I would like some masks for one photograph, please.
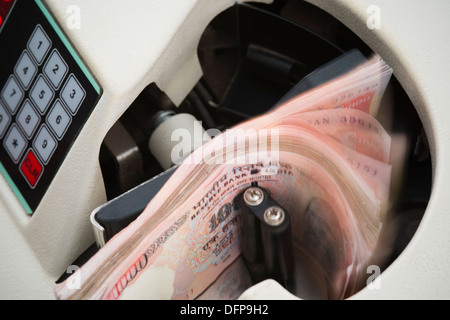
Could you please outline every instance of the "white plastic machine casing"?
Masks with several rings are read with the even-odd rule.
[[[119,1],[115,0],[47,0],[46,3],[103,89],[101,98],[74,144],[35,213],[31,217],[27,215],[4,178],[0,176],[0,275],[2,284],[0,299],[52,299],[54,282],[74,259],[95,240],[88,218],[93,209],[106,201],[104,186],[98,158],[101,143],[110,128],[146,86],[154,81],[175,103],[180,103],[202,75],[197,56],[197,47],[200,36],[207,25],[217,14],[234,4],[235,0],[146,0]],[[448,191],[450,187],[450,167],[446,164],[450,157],[450,112],[447,107],[450,95],[446,87],[446,79],[450,71],[448,34],[450,30],[450,21],[445,17],[450,4],[447,0],[424,1],[420,0],[384,1],[372,0],[309,0],[340,20],[359,36],[393,68],[395,74],[416,107],[429,137],[433,163],[433,190],[429,205],[419,229],[410,244],[397,260],[381,276],[381,289],[365,289],[352,298],[450,298],[450,278],[447,271],[450,261],[450,223]],[[293,298],[289,293],[267,282],[249,289],[241,298]],[[381,29],[369,29],[366,24],[369,14],[367,9],[374,4],[380,8]],[[74,6],[80,11],[80,28],[74,28],[69,22]]]

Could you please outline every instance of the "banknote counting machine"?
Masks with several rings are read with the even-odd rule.
[[[0,0],[0,251],[1,299],[54,299],[53,285],[73,262],[95,245],[96,238],[90,220],[91,213],[98,207],[169,169],[172,165],[158,155],[167,153],[167,143],[161,138],[151,141],[159,123],[171,121],[173,128],[189,125],[195,119],[201,120],[205,128],[224,129],[266,111],[297,83],[314,70],[355,48],[367,57],[375,51],[393,68],[394,74],[384,99],[382,112],[393,139],[393,166],[392,207],[394,223],[385,222],[382,230],[388,234],[384,262],[377,287],[363,287],[352,299],[449,298],[450,228],[449,202],[450,116],[447,106],[449,98],[446,82],[450,67],[447,57],[450,45],[446,40],[450,25],[445,13],[450,9],[447,1],[323,0],[279,0],[239,1],[95,0]],[[249,287],[241,296],[247,299],[272,298],[297,298],[271,280]]]

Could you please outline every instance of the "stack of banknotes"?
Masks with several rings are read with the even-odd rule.
[[[267,190],[290,213],[293,246],[314,273],[315,282],[326,290],[328,298],[336,299],[345,298],[353,293],[361,273],[365,272],[378,240],[388,202],[391,175],[390,156],[390,136],[375,117],[383,94],[393,71],[383,60],[375,56],[350,72],[294,98],[265,114],[231,128],[212,138],[184,159],[169,180],[137,219],[113,238],[76,272],[65,281],[54,286],[57,299],[195,299],[203,296],[216,297],[210,288],[220,288],[216,280],[230,273],[235,280],[248,284],[242,271],[240,239],[245,232],[240,225],[240,208],[233,205],[235,197],[255,182]],[[234,294],[221,287],[222,297],[232,298]],[[229,269],[237,260],[239,268]],[[229,285],[232,292],[238,285]],[[233,275],[233,269],[240,274]]]

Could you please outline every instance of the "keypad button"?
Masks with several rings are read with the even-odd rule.
[[[36,129],[37,128],[40,121],[40,117],[33,107],[30,101],[27,99],[19,112],[17,117],[16,120],[21,128],[28,138],[31,138]]]
[[[37,72],[37,68],[26,50],[22,53],[22,54],[17,63],[14,70],[17,77],[25,89],[28,89],[33,79]]]
[[[24,93],[14,76],[10,76],[10,77],[7,82],[2,91],[1,95],[8,108],[11,112],[13,114],[16,112],[24,95]]]
[[[36,61],[40,65],[44,59],[47,53],[51,47],[51,40],[40,25],[37,25],[27,45],[29,50]]]
[[[60,101],[58,99],[47,116],[47,123],[53,131],[58,139],[60,139],[63,137],[71,122],[71,117],[65,109]]]
[[[68,70],[68,66],[59,53],[55,48],[51,54],[44,66],[44,73],[50,81],[53,86],[56,90],[60,85],[66,74]]]
[[[1,139],[4,135],[9,124],[11,120],[11,116],[2,104],[1,102],[0,105],[0,137]]]
[[[4,141],[4,146],[14,163],[18,162],[28,143],[16,125],[17,124],[13,124],[8,132]]]
[[[85,92],[83,88],[79,83],[75,76],[72,73],[66,82],[62,91],[61,92],[61,97],[64,102],[72,114],[75,115],[77,112],[85,97]]]
[[[44,114],[48,107],[54,96],[54,91],[46,81],[42,75],[39,76],[33,88],[31,89],[30,96],[33,101],[35,105],[42,114]]]
[[[35,155],[31,149],[30,149],[24,158],[20,166],[20,170],[22,174],[25,178],[31,188],[34,188],[39,180],[42,174],[44,168]]]
[[[46,126],[47,125],[42,125],[33,143],[33,147],[36,151],[39,156],[44,163],[47,164],[51,157],[57,146],[56,139],[52,135]]]

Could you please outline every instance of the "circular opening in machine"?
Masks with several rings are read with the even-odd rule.
[[[367,45],[343,24],[327,13],[303,1],[286,0],[267,4],[238,4],[221,13],[208,25],[199,43],[198,53],[204,76],[192,92],[198,102],[180,106],[180,112],[185,111],[193,114],[203,121],[205,129],[214,128],[224,129],[266,112],[303,78],[323,65],[345,53],[355,49],[368,58],[374,53]],[[424,214],[430,197],[432,176],[430,149],[422,123],[413,104],[397,79],[392,76],[384,95],[376,118],[391,136],[390,163],[392,167],[389,203],[377,247],[373,254],[371,266],[355,291],[345,297],[351,296],[369,284],[367,279],[374,274],[373,265],[381,273],[395,260],[406,247],[414,235]]]
[[[334,79],[338,74],[321,72],[334,61],[346,61],[346,65],[337,65],[341,73],[370,58],[375,54],[361,39],[339,21],[324,11],[304,1],[292,0],[275,0],[272,4],[256,3],[238,3],[217,15],[205,29],[200,39],[197,52],[203,76],[183,101],[177,106],[154,82],[147,86],[109,132],[102,145],[99,158],[108,199],[126,209],[128,199],[133,199],[134,208],[118,224],[114,223],[106,240],[111,238],[139,215],[151,199],[149,193],[156,192],[148,181],[157,181],[160,189],[170,176],[149,146],[149,141],[159,124],[176,116],[185,115],[200,121],[204,130],[213,130],[221,132],[266,113],[286,99],[294,88],[310,89]],[[396,260],[408,245],[422,220],[431,194],[432,170],[430,150],[423,126],[414,106],[399,81],[392,74],[375,117],[388,133],[391,145],[389,163],[391,167],[388,204],[381,220],[382,227],[375,247],[366,266],[350,290],[337,298],[348,298],[364,288]],[[265,279],[260,266],[250,266],[238,258],[197,298],[237,297],[247,288]],[[317,285],[313,278],[307,276],[293,281],[311,284],[313,295],[295,294],[302,299],[337,299],[330,286]],[[285,203],[273,204],[281,210],[269,211],[265,220],[263,210],[259,213],[269,227],[280,228],[290,213]],[[230,211],[237,212],[235,200],[217,208],[209,222],[216,228],[220,223],[229,227]],[[334,252],[321,243],[320,251],[332,261],[338,261],[340,252]],[[320,201],[311,202],[307,209],[329,212],[334,210]],[[217,236],[204,234],[209,239],[202,249],[214,253]],[[335,229],[328,227],[340,221],[330,218],[329,225],[318,231],[336,235]],[[313,225],[315,221],[306,219],[294,233],[307,232],[306,224]],[[240,237],[255,233],[243,231],[241,224]],[[231,289],[222,297],[220,291],[224,288]],[[270,192],[260,199],[270,200]],[[298,255],[295,260],[303,260],[305,255]],[[324,267],[316,264],[311,269]],[[143,201],[136,204],[135,197]],[[127,192],[140,185],[134,192]],[[111,214],[106,208],[102,213]],[[309,77],[318,73],[321,77]],[[340,60],[343,56],[352,58]],[[309,233],[313,240],[316,235]]]

